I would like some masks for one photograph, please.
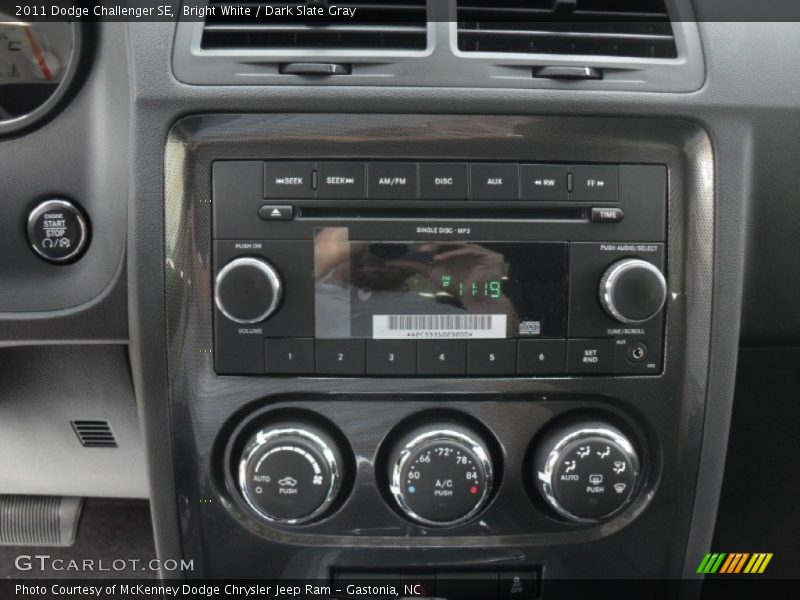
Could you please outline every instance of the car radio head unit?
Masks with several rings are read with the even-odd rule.
[[[658,375],[661,371],[662,335],[667,287],[664,271],[666,168],[656,165],[546,165],[434,163],[298,162],[218,161],[213,168],[215,334],[215,362],[217,374],[320,376],[475,376]]]

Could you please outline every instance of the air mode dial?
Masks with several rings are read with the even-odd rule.
[[[286,524],[302,524],[313,520],[322,515],[334,501],[341,485],[342,475],[342,460],[341,455],[333,439],[317,427],[293,423],[280,423],[257,432],[246,445],[239,465],[238,480],[239,486],[245,500],[252,509],[266,520]]]
[[[629,439],[617,428],[601,422],[579,422],[552,432],[541,441],[534,459],[536,488],[551,507],[561,516],[574,522],[595,522],[609,518],[621,510],[631,499],[638,482],[640,465],[637,453]]]
[[[657,315],[663,308],[667,297],[667,283],[659,268],[646,260],[629,258],[619,261],[608,268],[600,281],[599,298],[602,305],[608,314],[617,321],[628,324],[638,324],[648,321]]]
[[[405,437],[395,449],[390,462],[390,477],[391,493],[400,510],[413,521],[430,526],[443,526],[454,525],[467,521],[481,511],[489,499],[493,477],[493,468],[487,447],[479,435],[459,426],[458,425],[417,429]]]
[[[241,257],[233,260],[222,268],[216,278],[215,287],[215,301],[218,308],[223,315],[234,322],[244,324],[253,324],[265,321],[277,310],[283,295],[283,287],[281,279],[275,268],[263,259],[252,257]]]

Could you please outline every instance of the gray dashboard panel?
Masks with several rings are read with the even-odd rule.
[[[0,281],[0,345],[85,340],[123,342],[127,340],[125,269],[129,102],[126,53],[117,36],[123,31],[121,24],[111,24],[106,27],[89,28],[86,38],[94,55],[83,83],[73,99],[51,120],[35,129],[0,138],[0,242]],[[91,225],[91,244],[82,259],[70,265],[56,266],[40,260],[28,246],[24,225],[29,209],[39,200],[52,196],[72,198],[85,209]]]
[[[124,345],[61,346],[0,348],[0,456],[0,487],[4,494],[20,494],[95,497],[147,498],[148,482],[134,394],[128,376],[126,349]],[[83,448],[70,423],[74,420],[107,420],[117,443],[117,447]]]
[[[115,497],[148,497],[148,486],[143,449],[128,364],[126,245],[129,155],[129,110],[128,61],[122,24],[87,27],[84,39],[90,56],[59,112],[38,127],[0,137],[0,301],[0,350],[3,374],[0,386],[0,422],[3,462],[0,468],[0,486],[5,493]],[[35,201],[47,196],[66,196],[79,202],[89,215],[93,233],[88,253],[73,265],[53,266],[37,258],[28,245],[24,228],[27,212]],[[120,445],[112,449],[82,448],[70,426],[70,419],[108,419]]]

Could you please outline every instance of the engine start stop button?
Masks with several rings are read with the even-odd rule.
[[[61,264],[73,261],[80,257],[86,248],[89,236],[88,222],[81,209],[72,202],[64,199],[50,199],[42,202],[35,207],[28,216],[27,233],[30,246],[38,256],[51,263]]]

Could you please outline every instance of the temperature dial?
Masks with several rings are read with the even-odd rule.
[[[238,477],[241,491],[245,500],[254,511],[268,521],[289,524],[302,524],[313,520],[323,514],[334,501],[341,485],[341,455],[334,441],[324,432],[313,426],[286,423],[263,429],[256,433],[247,444],[240,461]]]
[[[635,490],[639,473],[639,462],[637,454],[631,442],[615,427],[603,423],[583,422],[556,431],[541,442],[535,457],[537,489],[548,503],[559,515],[576,522],[594,522],[606,519],[619,512],[630,500]]]
[[[430,526],[448,526],[465,522],[480,512],[488,501],[492,487],[493,467],[485,443],[473,432],[457,426],[447,426],[440,428],[425,428],[416,430],[402,440],[393,453],[390,468],[391,494],[402,512],[415,522]]]
[[[283,290],[282,281],[274,267],[263,259],[252,257],[241,257],[231,261],[220,270],[215,282],[215,299],[217,307],[228,319],[240,324],[253,324],[265,321],[276,311],[282,298]]]

